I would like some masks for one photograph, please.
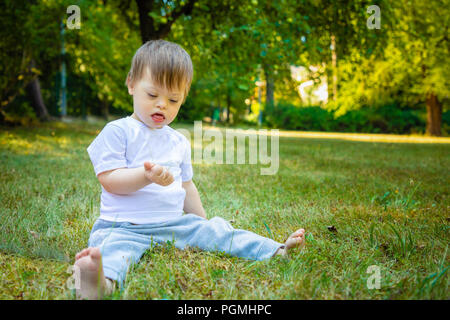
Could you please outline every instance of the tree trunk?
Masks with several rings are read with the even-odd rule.
[[[222,110],[220,98],[218,96],[217,101],[217,107],[219,110],[219,117],[218,121],[223,122],[223,112]]]
[[[227,102],[226,109],[226,122],[229,123],[230,121],[230,112],[231,100],[231,96],[229,88],[227,91],[226,98],[226,104]]]
[[[107,120],[109,119],[109,105],[108,100],[107,102],[106,100],[101,102],[101,109],[102,115],[106,121]]]
[[[38,77],[35,77],[31,82],[27,84],[26,89],[29,98],[32,106],[35,112],[39,119],[46,121],[50,120],[50,116],[46,107],[43,100],[41,92],[40,85]],[[35,67],[35,62],[32,58],[30,65],[30,69]]]
[[[153,17],[148,14],[153,11],[158,12],[159,7],[154,8],[153,6],[155,2],[148,0],[136,0],[138,11],[142,44],[150,40],[153,40],[166,38],[169,33],[170,33],[172,24],[182,15],[187,15],[191,14],[194,7],[194,5],[197,0],[188,0],[185,4],[174,9],[167,17],[167,22],[159,24],[157,28],[155,29]]]
[[[158,37],[155,31],[154,27],[154,23],[153,19],[149,14],[152,10],[153,5],[153,1],[141,0],[136,0],[137,8],[138,6],[138,11],[140,26],[141,39],[143,43],[150,40],[157,39]]]
[[[442,110],[442,106],[437,97],[434,93],[428,93],[426,100],[427,118],[426,133],[427,135],[436,136],[441,136],[441,132]]]
[[[266,105],[267,109],[266,112],[271,112],[274,106],[274,87],[273,70],[271,66],[266,65],[264,69],[264,72],[266,80]]]
[[[336,101],[337,97],[337,81],[338,83],[337,77],[338,79],[337,72],[337,62],[336,43],[335,36],[331,34],[331,43],[332,63],[332,97],[333,101]]]

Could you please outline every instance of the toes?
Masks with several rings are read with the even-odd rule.
[[[285,244],[288,249],[291,248],[296,247],[301,245],[303,241],[303,238],[301,237],[293,237],[288,239]]]
[[[300,229],[296,231],[291,235],[292,238],[303,237],[305,233],[305,230],[304,229]]]
[[[78,253],[76,254],[75,259],[76,260],[77,260],[87,255],[88,255],[89,249],[91,248],[86,248],[84,249]]]
[[[86,256],[90,256],[93,259],[100,259],[101,257],[101,253],[98,247],[90,247],[84,249],[75,255],[75,260],[80,260],[78,259],[82,258]]]
[[[101,253],[99,248],[95,247],[96,248],[91,248],[90,255],[91,258],[96,260],[100,260],[101,258]]]

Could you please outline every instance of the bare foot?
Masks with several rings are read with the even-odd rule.
[[[282,255],[284,256],[288,254],[293,249],[298,247],[302,248],[304,246],[305,242],[305,230],[303,229],[299,229],[290,235],[288,239],[287,239],[285,243],[284,248],[280,248],[276,251],[275,255]]]
[[[105,278],[104,275],[102,265],[102,257],[99,248],[95,247],[85,249],[78,253],[75,257],[76,260],[74,266],[81,272],[76,272],[75,275],[80,277],[79,281],[80,287],[76,289],[76,293],[77,299],[87,299],[91,300],[96,299],[101,299],[104,295],[112,292],[113,288],[113,284],[112,280]]]

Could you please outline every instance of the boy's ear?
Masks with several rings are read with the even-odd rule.
[[[126,83],[127,85],[129,94],[132,95],[134,94],[134,84],[131,82],[129,77],[127,77]]]

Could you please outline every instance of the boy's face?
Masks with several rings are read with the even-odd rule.
[[[151,77],[144,77],[132,85],[129,81],[128,84],[128,90],[130,95],[133,95],[133,102],[134,112],[132,117],[142,122],[151,128],[155,129],[160,128],[171,123],[175,118],[179,110],[184,98],[184,88],[179,88],[178,90],[169,92],[166,88],[161,87],[152,82]]]

